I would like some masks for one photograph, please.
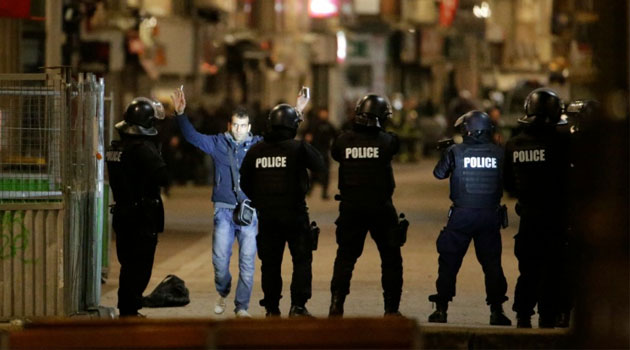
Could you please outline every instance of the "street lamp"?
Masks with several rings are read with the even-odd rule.
[[[475,17],[480,18],[488,18],[491,16],[492,12],[488,3],[484,1],[479,5],[475,5],[473,8],[473,13]]]
[[[339,31],[336,33],[337,43],[337,62],[341,63],[345,61],[347,52],[347,42],[345,34],[343,31]]]

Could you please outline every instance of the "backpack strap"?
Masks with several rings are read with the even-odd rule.
[[[233,190],[236,196],[237,202],[239,202],[240,203],[242,198],[239,194],[241,193],[240,186],[240,175],[237,169],[236,168],[235,160],[233,152],[233,150],[229,149],[228,150],[228,156],[230,164],[230,169],[233,185]]]

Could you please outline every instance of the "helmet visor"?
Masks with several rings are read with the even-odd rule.
[[[455,128],[459,128],[459,127],[463,126],[464,122],[464,118],[465,119],[463,115],[461,116],[455,121],[454,126]]]
[[[154,116],[156,119],[161,120],[165,119],[165,111],[164,107],[161,102],[156,101],[152,101],[153,108],[155,113]]]

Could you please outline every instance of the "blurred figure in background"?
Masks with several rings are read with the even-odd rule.
[[[400,124],[397,129],[397,132],[400,138],[400,151],[398,155],[398,160],[402,162],[410,162],[414,163],[418,161],[420,157],[420,151],[419,151],[422,135],[419,122],[418,104],[416,100],[412,98],[406,105],[406,107],[403,111],[403,116]]]
[[[179,145],[179,141],[178,128],[175,121],[169,118],[155,121],[155,127],[158,131],[158,137],[160,144],[162,157],[167,166],[168,175],[168,183],[163,189],[163,193],[167,198],[170,194],[170,189],[172,185],[178,178],[178,169],[181,169],[181,153],[178,149]],[[165,115],[171,115],[174,113],[173,108],[170,102],[160,100],[165,110]]]
[[[304,140],[312,145],[322,154],[324,161],[324,168],[322,171],[312,173],[312,183],[318,182],[322,187],[322,192],[321,197],[326,200],[329,199],[328,186],[329,188],[330,156],[330,148],[332,143],[338,132],[334,126],[330,122],[328,109],[324,108],[318,108],[314,119],[310,121],[308,126],[304,135]]]
[[[347,131],[352,130],[354,123],[354,114],[355,102],[353,101],[345,100],[344,107],[345,105],[344,114],[346,118],[341,126],[341,131]]]
[[[493,135],[493,142],[498,145],[504,145],[505,141],[505,135],[503,134],[504,124],[503,120],[501,120],[501,109],[497,106],[491,106],[486,112],[490,118],[494,126],[495,131]]]
[[[458,132],[454,126],[458,118],[469,111],[478,109],[476,105],[472,99],[471,93],[467,90],[460,90],[458,96],[449,101],[446,113],[447,123],[448,127],[446,136],[451,137],[455,135]]]

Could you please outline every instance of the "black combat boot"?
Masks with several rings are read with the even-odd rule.
[[[263,299],[259,301],[259,305],[264,307],[266,311],[265,317],[280,317],[281,313],[279,307],[279,300],[274,300],[272,301],[270,300]]]
[[[528,314],[526,315],[522,313],[517,313],[517,328],[532,328],[531,319],[531,315]]]
[[[446,323],[447,321],[447,317],[448,303],[446,302],[436,302],[436,310],[429,316],[428,321],[434,323]]]
[[[266,312],[265,317],[279,317],[282,315],[278,306],[274,306],[276,307],[270,306],[272,307],[265,307]]]
[[[502,304],[494,304],[490,306],[491,311],[490,320],[490,325],[505,326],[511,326],[512,324],[511,320],[504,314],[504,310],[503,309]]]
[[[568,328],[570,324],[570,318],[571,312],[569,311],[564,311],[559,313],[556,319],[556,323],[555,326],[559,328]]]
[[[399,311],[399,307],[400,303],[401,295],[396,293],[393,293],[393,295],[387,295],[383,292],[384,300],[384,315],[387,316],[402,316],[402,315]]]
[[[346,296],[345,295],[337,294],[332,294],[331,300],[331,304],[329,310],[329,317],[339,317],[343,316],[344,312],[344,304]]]
[[[300,317],[315,318],[310,313],[305,306],[293,305],[292,305],[289,312],[289,317]]]
[[[429,316],[428,321],[434,323],[446,323],[447,319],[448,301],[441,297],[437,294],[433,294],[435,295],[430,295],[428,299],[436,305],[436,310]]]

